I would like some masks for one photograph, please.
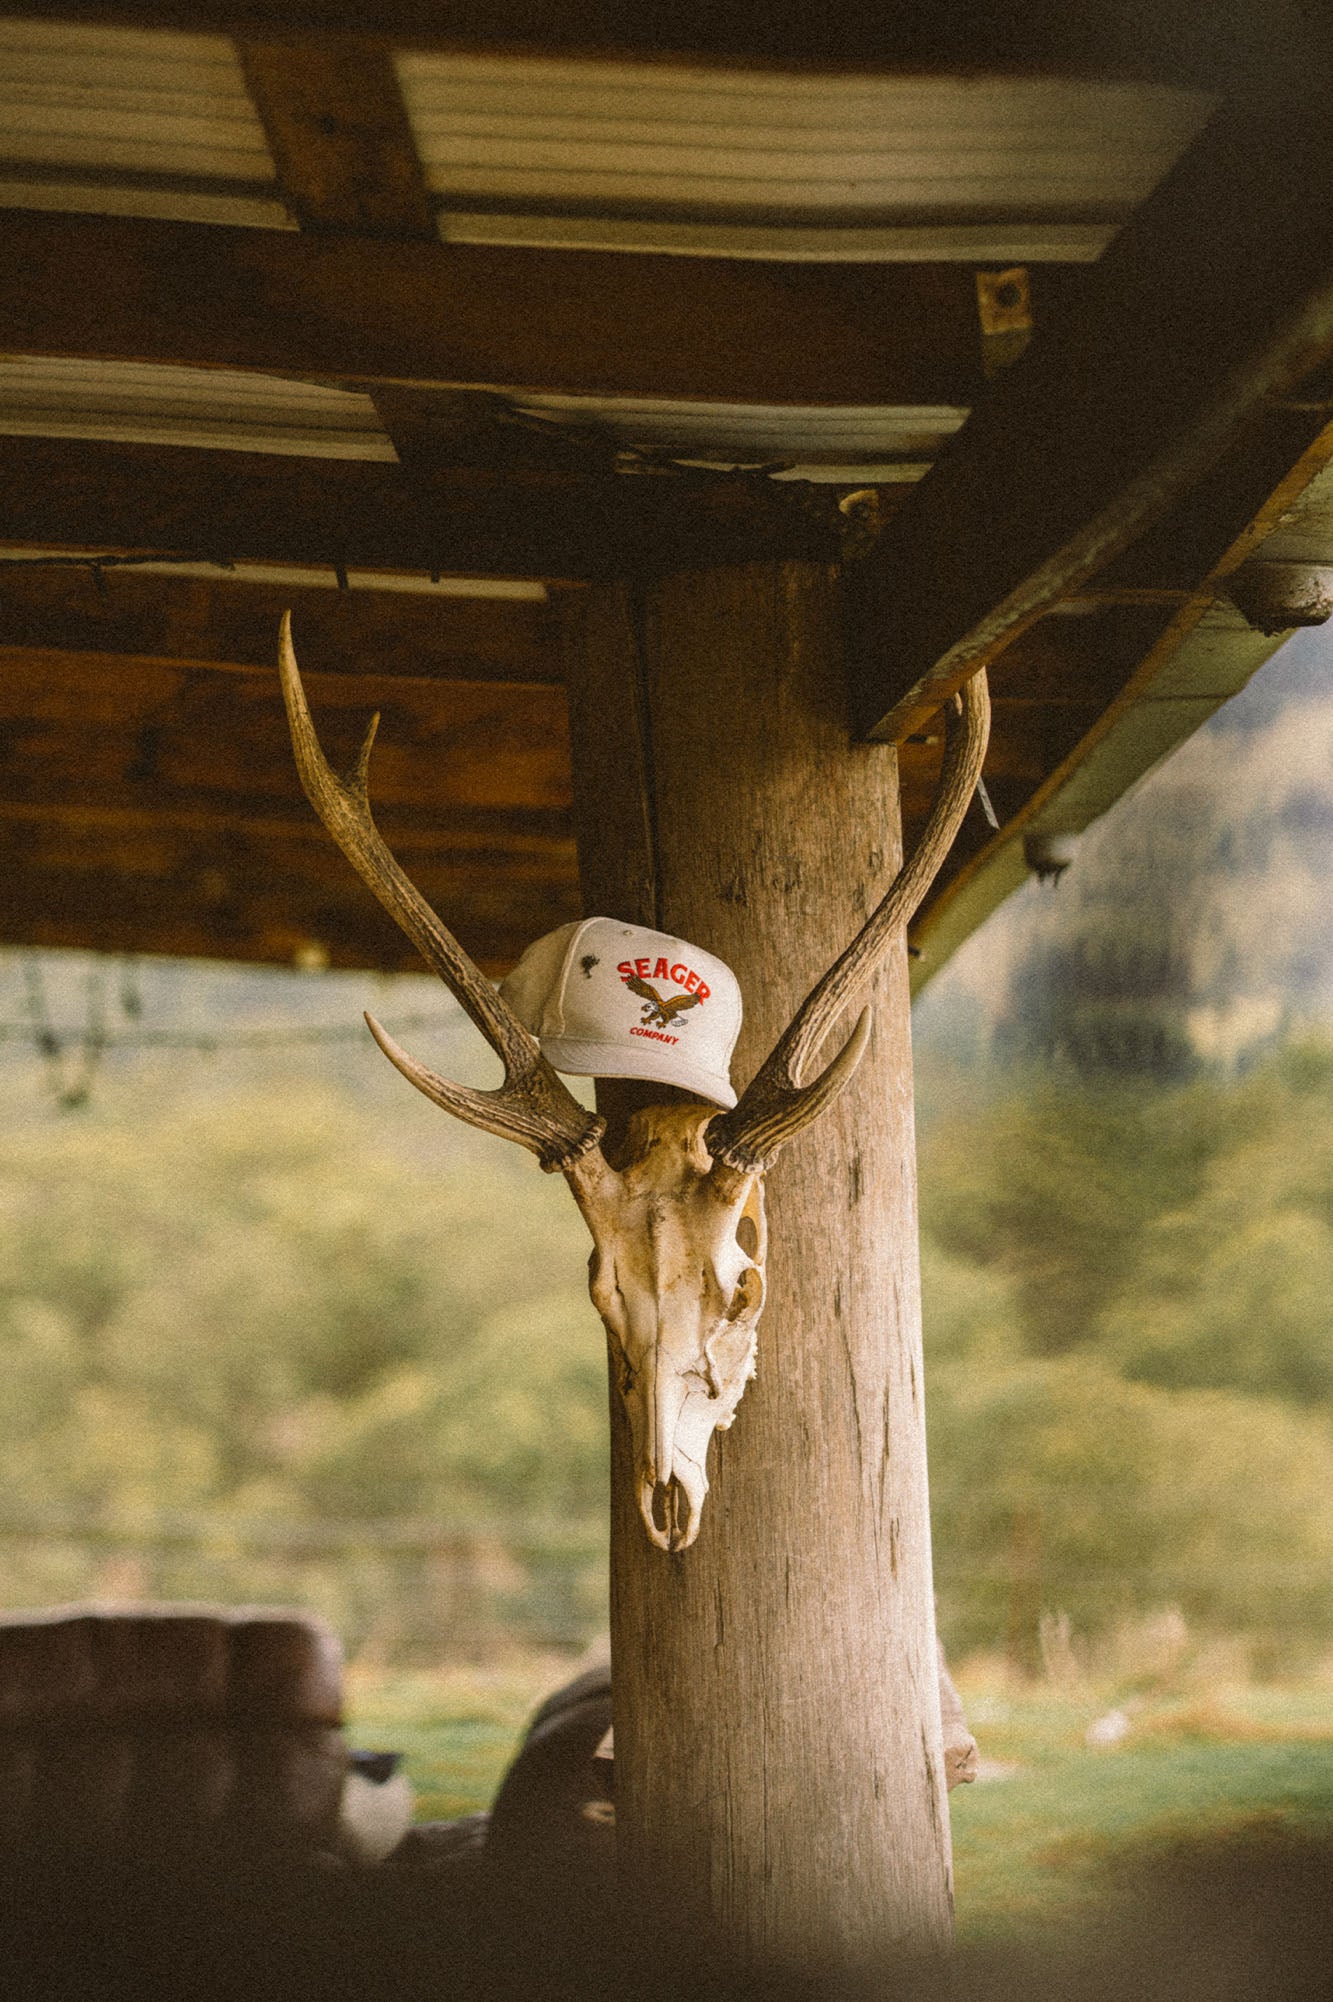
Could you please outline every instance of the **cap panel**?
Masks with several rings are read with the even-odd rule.
[[[529,945],[511,970],[500,983],[499,992],[526,1028],[540,1038],[549,1033],[559,1034],[563,1026],[559,1007],[562,972],[577,934],[586,928],[588,920],[575,920],[559,927]]]
[[[730,1057],[741,1025],[741,995],[733,973],[718,957],[677,937],[604,917],[596,917],[559,928],[530,947],[500,989],[524,1022],[539,1035],[544,1052],[556,1067],[576,1075],[629,1076],[678,1085],[729,1107],[736,1102],[729,1080]]]

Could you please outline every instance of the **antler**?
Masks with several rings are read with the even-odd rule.
[[[898,928],[910,921],[952,842],[978,782],[988,740],[990,709],[985,671],[981,670],[946,704],[946,745],[938,790],[924,831],[881,902],[846,950],[816,984],[733,1110],[711,1121],[707,1135],[709,1152],[732,1168],[747,1172],[766,1166],[781,1146],[810,1123],[842,1090],[862,1056],[870,1034],[871,1010],[864,1008],[846,1045],[828,1067],[806,1087],[796,1081],[845,1006],[874,971]]]
[[[368,795],[368,767],[379,718],[371,718],[356,764],[341,780],[326,761],[314,728],[295,657],[287,611],[281,623],[279,658],[281,681],[298,772],[311,804],[352,866],[457,999],[505,1065],[504,1085],[493,1091],[474,1090],[443,1079],[408,1055],[368,1013],[365,1019],[377,1043],[402,1074],[437,1105],[469,1123],[531,1149],[546,1169],[569,1169],[600,1140],[606,1123],[578,1103],[542,1053],[537,1041],[521,1023],[394,860],[373,822]]]

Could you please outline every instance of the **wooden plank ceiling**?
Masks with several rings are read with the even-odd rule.
[[[648,8],[549,10],[490,0],[445,37],[428,6],[373,0],[349,33],[331,5],[0,4],[0,703],[0,942],[401,968],[416,959],[334,851],[299,795],[272,671],[277,616],[287,604],[331,747],[348,750],[368,709],[384,710],[374,789],[387,839],[483,965],[501,971],[533,936],[577,912],[563,677],[588,585],[712,562],[797,554],[845,564],[857,726],[899,744],[908,827],[924,813],[939,753],[938,704],[984,659],[997,701],[986,783],[1002,827],[971,816],[917,935],[931,969],[1017,879],[1023,835],[1081,826],[1250,674],[1277,641],[1251,630],[1225,597],[1234,570],[1282,549],[1333,562],[1323,470],[1332,455],[1333,224],[1327,59],[1278,0],[1204,36],[1189,5],[992,8],[849,8],[827,48],[806,9]]]

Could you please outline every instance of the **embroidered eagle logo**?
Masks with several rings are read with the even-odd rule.
[[[652,984],[632,974],[624,983],[630,990],[644,999],[647,1004],[641,1017],[643,1023],[668,1029],[678,1014],[700,1003],[702,997],[699,993],[685,992],[665,1002]]]

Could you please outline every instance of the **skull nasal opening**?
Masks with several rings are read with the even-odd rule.
[[[673,1475],[653,1483],[646,1478],[640,1482],[639,1497],[640,1514],[652,1542],[663,1551],[675,1552],[689,1546],[694,1540],[698,1527],[698,1511],[692,1506],[688,1495],[677,1478]]]

